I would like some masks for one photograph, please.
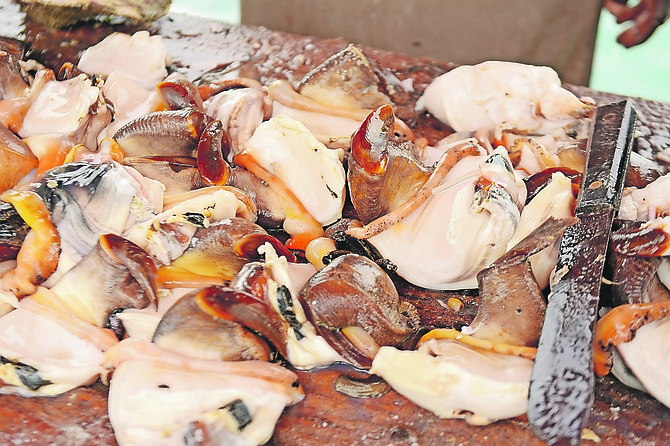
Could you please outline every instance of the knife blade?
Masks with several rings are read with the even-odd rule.
[[[602,276],[613,218],[618,211],[632,147],[637,114],[631,103],[626,100],[596,108],[588,141],[587,158],[575,212],[580,221],[566,229],[561,240],[557,265],[554,274],[530,383],[528,406],[528,420],[536,435],[550,445],[578,445],[594,398],[593,349],[593,330],[597,314]]]

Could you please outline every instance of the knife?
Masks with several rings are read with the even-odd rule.
[[[566,229],[561,240],[557,265],[554,271],[544,320],[530,382],[528,406],[528,420],[536,435],[550,445],[578,445],[593,402],[594,377],[593,370],[593,330],[597,314],[602,275],[613,218],[618,211],[633,142],[637,114],[631,103],[626,100],[596,108],[589,136],[587,158],[575,212],[580,221]]]

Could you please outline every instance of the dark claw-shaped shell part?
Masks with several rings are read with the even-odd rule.
[[[663,260],[661,257],[646,257],[622,255],[611,251],[609,258],[609,262],[612,266],[613,271],[611,292],[612,306],[635,303],[643,303],[670,300],[670,293],[660,281],[656,273]]]
[[[386,145],[391,137],[395,120],[395,116],[391,105],[383,105],[370,113],[356,132],[352,135],[351,144],[351,153],[355,162],[369,173],[373,175],[381,175],[385,170],[387,159]]]
[[[104,252],[112,259],[118,263],[126,267],[128,271],[131,275],[140,285],[149,298],[150,303],[157,308],[158,300],[156,289],[156,283],[157,269],[150,255],[137,245],[122,237],[112,234],[105,234],[100,237],[100,245]]]
[[[582,174],[578,171],[567,167],[551,167],[538,172],[523,179],[527,189],[527,196],[526,203],[530,202],[544,187],[548,185],[551,180],[553,173],[560,172],[571,180],[573,194],[577,197],[581,183]]]
[[[197,155],[197,165],[203,182],[207,185],[225,185],[231,175],[231,167],[226,160],[230,150],[230,143],[228,135],[221,122],[216,120],[208,125],[202,133],[198,144]]]
[[[347,180],[351,201],[360,221],[366,224],[386,214],[412,198],[429,179],[434,168],[425,165],[421,162],[418,149],[411,141],[396,137],[394,131],[394,116],[392,106],[385,105],[370,113],[351,139],[351,154],[348,165]]]
[[[195,159],[191,157],[169,156],[151,156],[149,157],[127,157],[123,159],[123,164],[131,167],[138,171],[145,177],[158,181],[165,186],[165,196],[170,196],[202,188],[205,186],[202,179]]]
[[[653,257],[667,255],[670,244],[670,234],[664,224],[658,219],[646,222],[638,221],[631,221],[624,224],[612,233],[610,244],[611,249],[616,253],[631,256],[636,256]]]
[[[235,253],[240,256],[252,260],[257,260],[262,258],[257,249],[267,243],[271,244],[279,256],[284,256],[290,262],[295,262],[297,257],[282,243],[276,238],[268,234],[253,233],[242,237],[235,245]]]
[[[78,68],[77,66],[70,62],[65,62],[61,67],[58,72],[56,76],[56,80],[63,81],[72,79],[80,75],[85,73]]]
[[[197,149],[200,137],[207,125],[209,120],[203,113],[190,109],[153,112],[126,123],[114,134],[113,138],[119,145],[126,156],[152,156],[156,155],[175,156],[193,156]]]
[[[287,343],[286,328],[285,324],[275,311],[266,303],[252,294],[226,287],[209,287],[202,290],[195,295],[195,301],[198,306],[212,316],[235,321],[250,330],[261,335],[273,345],[283,357],[287,357],[286,347]]]
[[[247,324],[256,325],[263,316],[263,304],[250,295],[234,291],[229,294],[226,290],[215,287],[209,287],[194,291],[184,296],[169,309],[159,323],[151,341],[170,350],[178,352],[190,357],[231,361],[250,360],[269,360],[271,356],[269,345],[236,319],[248,319]],[[241,308],[246,304],[250,304],[250,308]]]
[[[159,97],[166,108],[170,110],[177,110],[191,108],[203,112],[203,102],[198,89],[194,84],[187,80],[184,76],[173,74],[163,81],[156,85],[156,90]]]
[[[208,99],[217,94],[227,90],[241,88],[262,88],[263,86],[258,80],[251,78],[233,78],[217,80],[214,80],[210,83],[204,83],[197,86],[199,94],[204,100]]]

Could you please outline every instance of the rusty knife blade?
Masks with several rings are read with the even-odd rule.
[[[528,420],[536,435],[550,445],[578,445],[593,401],[594,376],[593,371],[593,330],[596,319],[600,294],[601,281],[613,218],[618,211],[626,172],[628,168],[633,141],[637,115],[630,101],[622,101],[597,108],[592,123],[588,146],[586,163],[576,209],[578,223],[566,229],[561,240],[558,262],[555,271],[530,383],[528,406]]]

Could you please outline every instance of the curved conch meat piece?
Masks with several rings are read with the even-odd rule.
[[[398,392],[417,404],[443,418],[463,418],[470,424],[483,425],[499,420],[523,415],[526,411],[528,391],[533,361],[529,359],[472,348],[450,339],[433,339],[424,343],[418,350],[404,351],[391,347],[381,347],[374,359],[370,372],[380,376]]]
[[[626,384],[647,392],[667,407],[670,407],[670,380],[667,373],[667,359],[670,355],[668,348],[670,337],[670,318],[665,318],[647,323],[642,326],[635,332],[634,336],[630,341],[621,343],[616,346],[616,358],[612,372],[619,379]],[[623,378],[618,369],[620,365],[625,365],[626,371],[633,375],[635,380],[631,383]],[[620,360],[624,364],[617,364]]]
[[[239,88],[229,88],[222,91],[205,100],[203,106],[206,113],[213,118],[222,122],[230,140],[230,150],[226,157],[228,162],[232,162],[234,157],[240,150],[256,129],[264,120],[271,117],[271,102],[266,91],[259,82],[252,79],[239,79]]]
[[[344,203],[345,187],[345,172],[341,161],[342,153],[337,150],[330,150],[314,139],[308,131],[299,122],[287,117],[279,116],[261,124],[243,147],[243,151],[257,161],[259,165],[282,180],[300,200],[314,218],[322,225],[328,225],[340,218]]]
[[[667,375],[663,366],[667,356],[670,301],[639,303],[619,305],[608,312],[596,323],[594,333],[594,371],[599,376],[605,376],[611,371],[625,384],[647,392],[670,408]]]
[[[165,314],[156,328],[152,341],[156,344],[185,356],[203,359],[233,361],[261,360],[266,361],[270,359],[270,348],[266,341],[257,336],[252,329],[263,334],[271,340],[277,339],[276,333],[282,333],[276,327],[281,326],[281,322],[271,308],[261,301],[249,294],[231,289],[213,286],[194,291],[179,299]],[[277,342],[281,347],[286,342]]]
[[[156,345],[128,338],[105,354],[106,365],[112,372],[109,394],[109,417],[119,446],[142,445],[228,444],[252,445],[264,444],[271,438],[276,423],[285,407],[298,403],[305,397],[298,383],[296,374],[278,365],[262,361],[225,362],[188,358],[166,350]]]
[[[108,321],[109,316],[113,311],[129,308],[145,308],[151,303],[156,308],[158,298],[155,284],[156,268],[151,257],[135,244],[117,235],[104,234],[92,251],[60,278],[50,289],[78,318],[102,328]]]
[[[222,285],[230,282],[248,261],[259,259],[257,248],[268,242],[291,260],[296,260],[289,250],[279,240],[268,234],[261,226],[239,217],[229,217],[204,227],[198,228],[194,233],[190,243],[183,253],[169,264],[159,268],[159,282],[171,287],[176,285],[198,287],[204,284]]]
[[[668,249],[670,238],[668,234],[668,216],[647,221],[622,221],[613,233],[610,242],[610,249],[614,272],[612,288],[612,300],[616,306],[597,322],[594,334],[594,360],[596,373],[602,377],[611,371],[624,384],[648,393],[670,408],[670,397],[667,378],[662,371],[667,352],[670,304],[670,292],[659,279],[667,261]]]
[[[163,107],[155,87],[168,76],[166,67],[167,51],[160,35],[150,36],[147,31],[139,31],[132,35],[121,33],[113,33],[99,43],[84,50],[76,68],[85,73],[103,78],[104,82],[101,89],[105,98],[112,106],[114,113],[114,121],[100,133],[99,140],[103,137],[112,137],[123,125],[148,113],[158,111]]]
[[[514,236],[507,244],[510,249],[542,224],[549,216],[556,219],[569,218],[573,217],[576,204],[576,196],[574,182],[560,171],[556,171],[551,174],[548,182],[529,200],[523,208],[518,226]],[[531,256],[530,261],[534,277],[541,289],[545,289],[549,284],[550,275],[555,267],[558,257],[558,241],[555,237],[556,242],[548,246],[543,250]]]
[[[102,92],[105,99],[110,105],[113,111],[113,120],[106,128],[102,130],[98,136],[98,141],[105,137],[111,138],[122,126],[133,120],[150,113],[162,110],[163,106],[156,90],[147,90],[132,80],[129,75],[120,70],[115,70],[108,75],[101,87]]]
[[[344,359],[358,367],[369,367],[379,347],[385,345],[399,346],[417,331],[421,319],[415,307],[406,302],[401,302],[394,284],[386,272],[370,259],[356,254],[347,254],[337,258],[312,276],[300,293],[300,301],[309,319],[317,329],[318,333],[326,339]]]
[[[102,371],[103,352],[118,342],[114,333],[106,329],[102,329],[81,320],[71,314],[67,308],[59,306],[57,297],[47,289],[41,287],[37,293],[20,301],[18,308],[0,318],[0,384],[4,383],[3,392],[12,391],[26,396],[49,395],[56,395],[79,386],[89,385],[96,381]]]
[[[361,228],[350,228],[347,232],[357,238],[367,238],[382,256],[396,265],[398,274],[413,284],[429,289],[451,289],[476,288],[476,274],[504,253],[519,223],[521,209],[526,197],[526,188],[520,177],[515,173],[503,147],[488,156],[482,156],[480,147],[469,140],[446,151],[430,178],[414,197],[394,210]]]
[[[37,193],[29,191],[8,190],[0,196],[2,200],[11,203],[21,218],[30,228],[16,256],[16,264],[14,268],[3,275],[0,281],[0,288],[4,291],[9,291],[20,297],[34,293],[37,285],[44,282],[57,269],[60,257],[60,236],[51,219],[47,205]]]
[[[588,98],[579,99],[563,87],[556,72],[548,67],[534,66],[510,62],[488,61],[475,65],[458,67],[436,78],[426,89],[416,105],[417,110],[426,110],[459,133],[476,134],[478,138],[493,145],[502,144],[508,149],[514,165],[530,174],[547,167],[564,166],[582,170],[585,158],[584,151],[590,125],[590,117],[595,107],[593,101]]]
[[[2,71],[0,74],[2,77],[1,86],[3,98],[0,101],[0,122],[10,130],[17,134],[21,127],[24,119],[35,98],[37,97],[46,84],[56,79],[56,75],[53,70],[46,68],[39,68],[31,79],[23,79],[23,69],[17,60],[10,55],[7,59],[0,59],[3,63]],[[29,82],[29,86],[24,82]]]
[[[612,348],[633,339],[637,330],[645,324],[665,318],[670,312],[670,300],[660,302],[626,304],[615,307],[597,321],[594,332],[594,371],[599,376],[605,376],[610,372],[612,365]]]

